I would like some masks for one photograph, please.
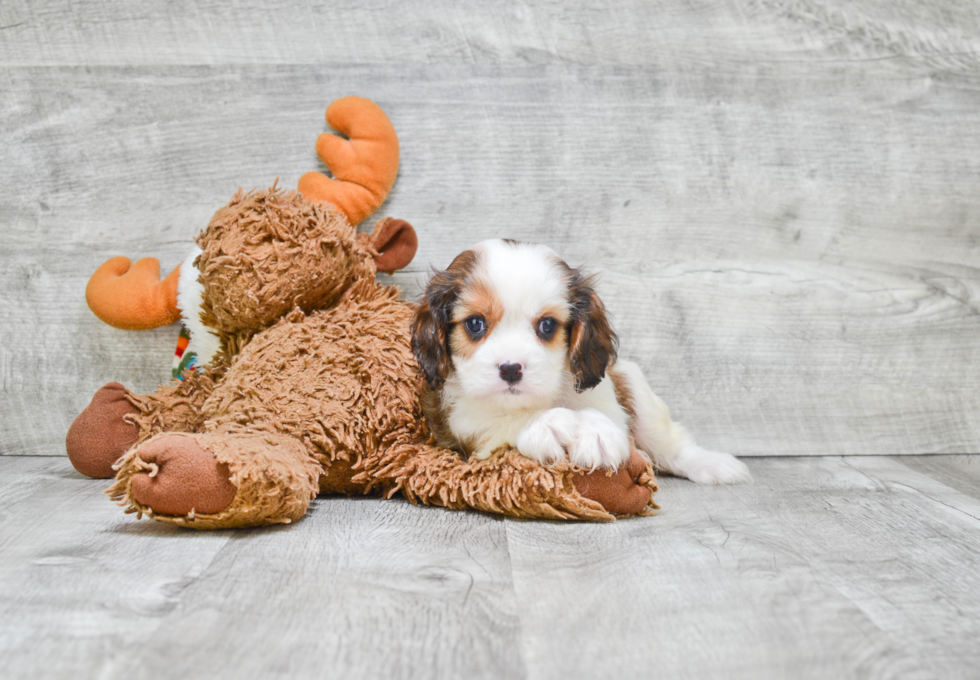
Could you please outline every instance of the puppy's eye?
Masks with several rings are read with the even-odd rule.
[[[466,331],[472,340],[478,339],[484,335],[486,331],[486,324],[484,318],[477,316],[471,316],[464,320],[463,324]]]
[[[556,319],[549,317],[544,317],[538,321],[536,332],[539,337],[544,340],[550,340],[554,335],[558,327],[558,323]]]

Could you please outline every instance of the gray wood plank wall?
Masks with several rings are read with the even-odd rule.
[[[236,2],[69,3],[4,0],[0,13],[0,454],[63,455],[63,432],[97,387],[112,379],[148,391],[167,378],[176,328],[131,334],[102,326],[86,308],[82,290],[89,274],[109,255],[158,256],[167,269],[179,262],[194,235],[239,186],[294,185],[301,173],[320,167],[312,148],[328,102],[350,93],[374,98],[388,111],[402,138],[402,169],[395,190],[379,212],[411,220],[420,234],[421,250],[409,270],[392,277],[413,297],[430,265],[441,266],[477,239],[504,235],[548,243],[572,262],[602,273],[601,289],[622,338],[623,355],[641,362],[655,388],[707,446],[744,455],[888,454],[980,451],[978,344],[980,333],[980,11],[975,4],[940,0],[784,0],[468,3],[439,0],[318,6],[293,0],[262,7]]]

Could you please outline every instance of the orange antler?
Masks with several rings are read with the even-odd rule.
[[[369,100],[358,97],[346,97],[335,101],[326,110],[327,123],[349,139],[326,133],[319,136],[315,147],[319,156],[332,172],[334,180],[318,172],[308,172],[299,179],[298,190],[311,203],[328,202],[347,215],[352,225],[357,225],[377,209],[385,199],[394,184],[399,164],[399,144],[395,129],[382,109]]]
[[[90,308],[100,320],[114,327],[126,330],[146,330],[173,323],[180,319],[176,296],[180,267],[175,268],[164,280],[160,281],[160,263],[154,258],[139,259],[131,268],[131,260],[125,257],[114,257],[102,264],[91,277],[86,288],[86,299]]]

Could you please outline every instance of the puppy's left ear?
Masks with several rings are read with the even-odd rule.
[[[571,370],[575,378],[575,391],[580,392],[594,387],[604,378],[607,367],[617,355],[618,339],[616,334],[610,326],[604,306],[594,290],[594,277],[585,277],[573,269],[569,285],[572,315],[569,328],[569,354]]]

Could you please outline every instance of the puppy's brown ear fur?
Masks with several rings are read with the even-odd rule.
[[[451,367],[448,349],[449,322],[448,315],[442,305],[441,295],[429,295],[438,273],[430,283],[422,300],[416,309],[412,321],[412,349],[421,372],[430,386],[440,388],[448,375]]]
[[[466,277],[472,269],[476,259],[473,251],[465,251],[456,258],[446,271],[434,273],[428,284],[412,319],[412,348],[421,372],[430,386],[441,389],[452,368],[449,345],[452,310]]]
[[[577,270],[571,270],[569,283],[571,310],[572,314],[569,325],[569,354],[571,371],[575,377],[575,388],[578,393],[595,386],[604,378],[607,367],[617,355],[618,337],[609,324],[604,305],[593,289],[594,277],[584,276]]]

